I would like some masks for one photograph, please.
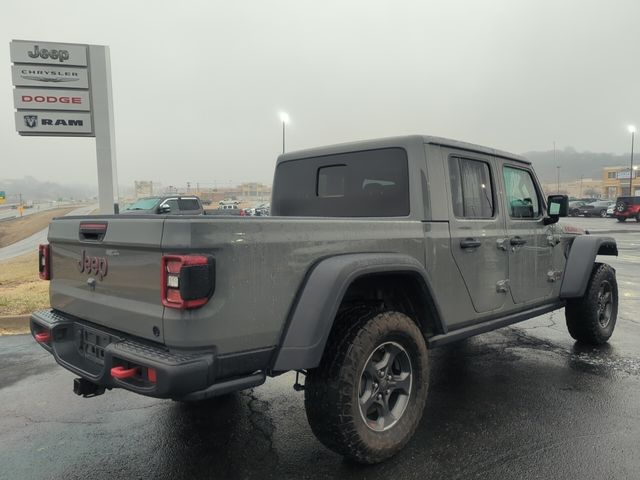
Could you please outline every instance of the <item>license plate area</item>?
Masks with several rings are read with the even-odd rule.
[[[104,365],[105,348],[111,343],[118,340],[118,338],[96,329],[87,326],[76,324],[74,330],[75,341],[78,354],[85,359],[100,365]]]

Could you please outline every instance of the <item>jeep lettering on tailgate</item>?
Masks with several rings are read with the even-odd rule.
[[[81,258],[77,262],[77,267],[79,272],[96,276],[100,280],[107,276],[108,270],[108,262],[106,258],[94,256],[88,256],[85,250],[82,250]]]

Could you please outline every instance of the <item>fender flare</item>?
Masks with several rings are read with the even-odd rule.
[[[283,371],[313,368],[318,366],[322,357],[329,334],[332,328],[338,309],[349,286],[357,279],[367,275],[382,273],[407,273],[417,275],[422,281],[427,294],[434,300],[433,293],[430,289],[424,267],[414,258],[406,255],[391,253],[373,253],[369,254],[348,254],[331,257],[322,260],[311,269],[297,296],[289,315],[288,320],[281,338],[280,346],[272,363],[274,371]],[[433,300],[433,305],[436,310],[436,328],[442,332],[442,326],[437,305]]]
[[[607,255],[618,256],[618,251],[616,241],[611,237],[596,237],[588,235],[583,235],[575,238],[571,245],[568,255],[561,287],[560,294],[560,298],[578,298],[583,296],[590,278],[594,263],[597,255]]]

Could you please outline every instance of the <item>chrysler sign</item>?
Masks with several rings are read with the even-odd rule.
[[[69,67],[24,65],[16,64],[12,66],[12,78],[14,86],[38,86],[54,88],[88,88],[88,72],[86,68],[78,67]]]
[[[88,45],[64,44],[47,42],[14,40],[10,45],[12,80],[15,87],[13,91],[16,127],[17,132],[22,135],[93,136],[92,90],[90,84],[90,61]]]

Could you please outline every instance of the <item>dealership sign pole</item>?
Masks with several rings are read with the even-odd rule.
[[[14,40],[10,44],[14,98],[16,131],[23,136],[96,137],[99,211],[105,214],[118,212],[118,197],[112,93],[109,50],[108,46],[70,44]]]

